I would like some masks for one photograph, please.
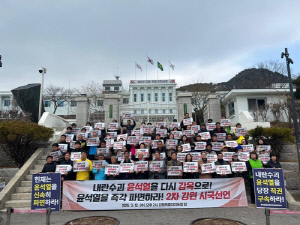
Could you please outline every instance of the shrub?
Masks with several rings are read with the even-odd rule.
[[[257,128],[248,131],[248,134],[252,137],[257,141],[260,138],[266,139],[271,146],[272,149],[279,158],[280,156],[282,146],[284,142],[293,143],[295,142],[295,139],[293,135],[292,130],[288,128],[274,127],[268,128],[264,128],[260,126],[255,127]]]
[[[0,145],[3,149],[5,153],[9,155],[14,161],[16,165],[20,168],[26,161],[35,151],[38,147],[38,145],[42,142],[48,141],[53,134],[53,130],[51,128],[47,128],[39,125],[35,123],[26,122],[22,121],[7,121],[0,124]]]

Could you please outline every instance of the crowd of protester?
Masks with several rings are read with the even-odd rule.
[[[103,123],[99,122],[103,126],[97,126],[87,122],[86,126],[78,128],[74,122],[70,128],[68,126],[66,134],[62,135],[59,142],[52,145],[53,151],[47,156],[47,162],[41,172],[48,173],[57,172],[57,165],[70,165],[72,169],[62,173],[62,181],[67,180],[108,180],[149,179],[202,179],[221,178],[242,177],[249,181],[251,190],[251,201],[254,202],[254,194],[252,168],[282,168],[275,154],[272,153],[272,149],[259,149],[258,146],[266,146],[264,139],[259,139],[257,143],[252,150],[244,149],[248,144],[249,137],[246,132],[241,135],[236,133],[236,130],[243,127],[240,123],[236,124],[236,128],[232,130],[231,125],[223,126],[219,121],[215,123],[210,118],[207,122],[199,125],[191,119],[187,113],[181,122],[174,120],[172,124],[167,124],[160,120],[157,124],[143,123],[137,128],[134,118],[128,118],[125,124],[122,118],[120,124],[115,120],[105,128]],[[121,165],[125,163],[134,163],[140,161],[149,161],[147,162],[161,161],[161,167],[157,170],[151,169],[150,166],[145,169],[136,171],[132,170],[124,173],[115,173],[113,174],[105,173],[105,167],[112,165]],[[246,167],[246,171],[231,172],[231,174],[203,173],[202,169],[202,165],[213,162],[215,166],[222,165],[227,165],[231,166],[231,162],[241,162],[245,162]],[[182,172],[178,175],[174,176],[168,176],[168,168],[171,166],[178,166],[182,168],[184,162],[196,162],[198,166],[198,172]],[[87,163],[84,169],[78,172],[72,171],[75,164],[86,160]],[[100,167],[93,166],[94,161],[101,161],[105,163]],[[200,141],[205,148],[198,150],[197,147]],[[229,159],[223,159],[227,152],[231,152]],[[246,153],[246,160],[241,158],[241,153]],[[136,137],[135,142],[129,141],[129,137]],[[217,142],[221,143],[217,150],[215,143]],[[96,140],[96,143],[90,144],[91,139]],[[172,144],[168,144],[171,140],[177,140]],[[198,152],[198,157],[195,161],[195,155]],[[212,125],[213,129],[209,129],[208,125]],[[259,159],[260,156],[264,156],[264,160]],[[182,158],[182,153],[185,153],[185,158]],[[177,157],[181,154],[181,160]],[[74,158],[77,152],[77,159]],[[228,145],[229,141],[232,145]]]

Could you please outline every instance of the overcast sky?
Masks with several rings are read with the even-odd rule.
[[[113,79],[117,71],[126,87],[131,79],[135,79],[135,61],[143,68],[142,72],[136,70],[137,79],[146,79],[146,54],[155,61],[155,65],[147,64],[147,79],[157,79],[156,60],[164,66],[164,71],[158,73],[160,79],[168,79],[169,75],[168,60],[175,65],[175,70],[171,72],[171,78],[174,78],[179,86],[195,82],[216,82],[227,81],[239,72],[254,65],[259,62],[271,59],[285,61],[280,59],[280,54],[285,47],[289,48],[290,56],[295,63],[292,67],[294,73],[300,73],[300,1],[278,1],[274,0],[264,1],[241,1],[237,0],[215,1],[211,0],[203,1],[175,1],[159,0],[145,1],[141,0],[105,1],[80,0],[74,1],[61,0],[37,1],[21,0],[23,1],[1,1],[0,12],[0,50],[3,66],[0,70],[0,91],[5,91],[30,83],[40,83],[41,76],[38,72],[39,66],[44,66],[48,70],[45,76],[45,86],[52,84],[68,87],[79,87],[93,81],[100,83],[104,80]]]

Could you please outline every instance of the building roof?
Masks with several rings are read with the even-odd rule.
[[[122,84],[122,81],[120,80],[103,80],[103,85],[106,84],[113,84],[111,85],[116,84]]]
[[[289,88],[281,88],[275,89],[277,88],[268,88],[266,89],[233,89],[229,92],[223,97],[222,102],[226,102],[236,97],[236,96],[247,95],[272,95],[281,95],[286,93],[289,94]],[[296,89],[292,89],[295,91],[296,91]]]

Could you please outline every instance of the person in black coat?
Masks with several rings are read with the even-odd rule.
[[[145,170],[140,170],[142,171],[136,171],[135,174],[135,179],[148,179],[149,175],[149,171]],[[138,160],[135,161],[137,162],[146,161],[145,159],[144,161],[144,156],[143,152],[138,152]]]
[[[277,159],[277,156],[273,154],[272,153],[270,161],[267,162],[266,168],[277,168],[281,169],[282,167],[280,163]]]
[[[56,169],[56,164],[57,166],[56,162],[53,161],[53,156],[49,155],[49,157],[48,155],[46,159],[47,163],[44,166],[41,172],[42,173],[54,173]]]
[[[72,167],[71,171],[67,172],[66,173],[61,175],[62,179],[62,181],[67,180],[75,180],[75,174],[77,174],[73,172],[73,162],[74,161],[70,160],[70,154],[68,151],[64,156],[64,160],[61,161],[60,165],[68,165],[72,166]]]
[[[127,120],[127,125],[124,125],[123,123],[123,119],[121,119],[121,125],[122,129],[124,127],[126,127],[127,132],[130,136],[131,135],[131,131],[133,130],[136,125],[136,123],[134,119],[135,118],[131,118],[133,121],[133,125],[131,124],[131,120]]]

